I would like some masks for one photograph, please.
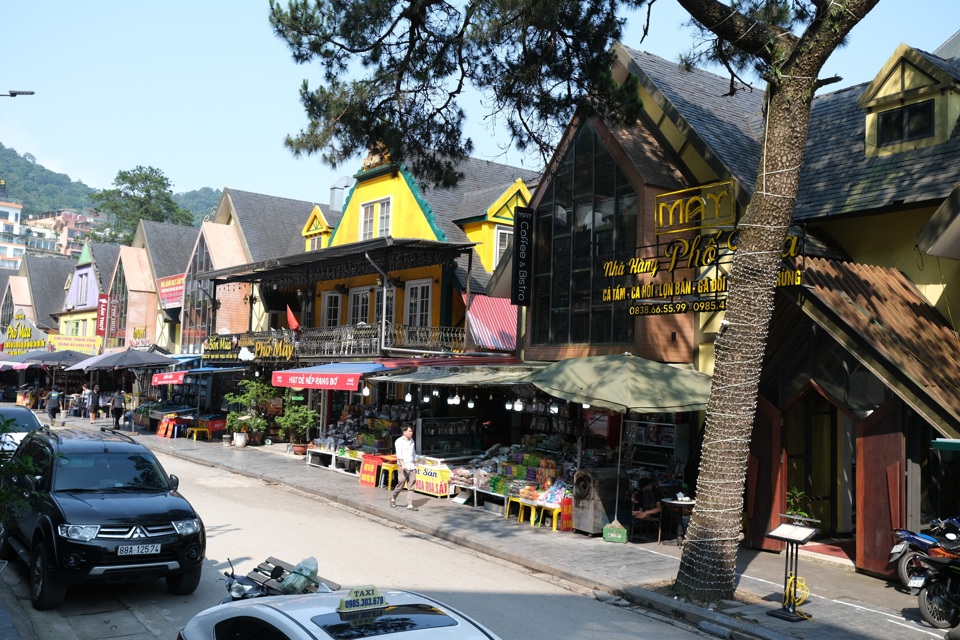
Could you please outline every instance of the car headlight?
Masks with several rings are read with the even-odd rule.
[[[192,535],[200,532],[201,528],[200,519],[189,519],[191,520],[174,521],[173,524],[180,535]]]
[[[99,529],[99,525],[67,525],[58,525],[59,534],[63,537],[70,539],[84,541],[89,541],[97,536]]]

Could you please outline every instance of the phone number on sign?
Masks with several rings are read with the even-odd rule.
[[[376,596],[374,597],[369,597],[350,599],[346,600],[344,604],[346,609],[350,609],[368,607],[384,606],[385,602],[383,596]]]
[[[684,302],[638,305],[634,305],[629,308],[629,314],[633,316],[660,315],[681,314],[689,311],[700,312],[705,312],[722,311],[726,309],[726,300],[710,300],[708,301],[699,301],[691,303]]]

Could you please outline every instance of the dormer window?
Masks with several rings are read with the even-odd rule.
[[[878,113],[878,144],[882,146],[906,142],[933,136],[935,132],[934,121],[934,99]]]

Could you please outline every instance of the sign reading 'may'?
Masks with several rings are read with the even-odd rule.
[[[736,223],[736,204],[734,198],[734,181],[725,181],[655,196],[655,232],[657,236],[722,226],[733,227]]]

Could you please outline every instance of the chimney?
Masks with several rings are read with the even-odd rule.
[[[331,210],[342,213],[345,202],[346,193],[352,186],[354,181],[351,177],[345,176],[336,180],[331,187],[330,194],[330,201],[329,205]]]

